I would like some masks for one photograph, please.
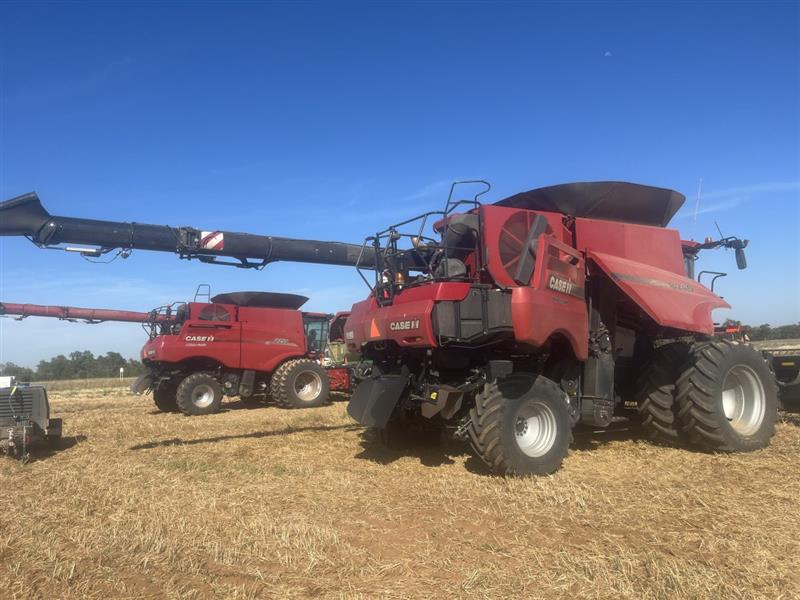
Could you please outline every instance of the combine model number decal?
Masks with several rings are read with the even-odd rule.
[[[548,279],[548,287],[552,290],[567,294],[572,294],[574,286],[573,282],[553,275]]]
[[[389,327],[390,331],[402,331],[415,329],[419,328],[419,319],[412,319],[414,320],[396,321],[390,322]]]
[[[196,336],[190,335],[185,337],[185,341],[190,342],[213,342],[215,337],[211,336]]]

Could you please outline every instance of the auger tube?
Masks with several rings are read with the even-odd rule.
[[[205,231],[186,226],[178,227],[53,216],[47,213],[35,191],[0,203],[0,236],[24,236],[40,247],[51,247],[63,244],[83,244],[92,246],[97,249],[77,249],[84,254],[97,256],[114,249],[127,250],[135,249],[175,253],[184,258],[196,258],[203,261],[245,267],[260,267],[275,261],[301,262],[370,268],[374,263],[374,252],[362,252],[362,246],[344,243],[286,238],[216,230]],[[216,259],[223,257],[231,258],[239,262],[223,262]]]

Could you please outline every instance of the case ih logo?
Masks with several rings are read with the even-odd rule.
[[[414,320],[396,321],[390,322],[389,327],[390,331],[401,331],[415,329],[419,328],[419,319],[412,319]]]
[[[216,231],[210,232],[202,230],[200,240],[200,245],[203,249],[214,250],[224,250],[224,236],[222,232]]]
[[[196,336],[190,335],[185,337],[185,341],[190,342],[213,342],[215,337],[211,336]]]
[[[574,287],[574,285],[571,281],[552,275],[548,281],[548,287],[553,290],[567,294],[571,294]]]

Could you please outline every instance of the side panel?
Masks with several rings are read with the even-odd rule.
[[[713,335],[714,327],[711,313],[714,308],[730,308],[729,304],[697,282],[679,274],[638,262],[598,252],[588,252],[587,258],[595,264],[615,282],[617,286],[657,323],[662,326],[688,331]]]
[[[568,340],[578,360],[585,360],[588,355],[588,320],[585,296],[585,266],[583,260],[575,250],[550,236],[545,235],[540,237],[532,285],[512,288],[512,314],[515,338],[520,343],[539,348],[554,334],[562,335]]]
[[[685,266],[682,252],[680,236],[676,230],[657,227],[592,219],[578,218],[575,222],[576,248],[583,253],[595,252],[632,260],[680,275],[685,275]]]
[[[162,335],[147,343],[142,350],[143,360],[177,363],[190,359],[205,358],[213,360],[231,368],[239,368],[241,347],[241,326],[235,319],[236,307],[232,305],[195,303],[189,303],[190,317],[185,321],[178,335]]]
[[[302,313],[296,310],[249,307],[239,307],[239,314],[242,330],[242,368],[268,372],[272,371],[282,362],[290,358],[304,356],[307,352],[304,326]]]
[[[396,296],[392,305],[379,308],[373,297],[353,305],[351,313],[345,325],[345,341],[350,352],[360,352],[362,344],[373,341],[392,340],[402,347],[437,347],[437,343],[433,329],[431,317],[436,301],[460,301],[466,297],[470,289],[470,283],[447,283],[429,284],[404,290]]]

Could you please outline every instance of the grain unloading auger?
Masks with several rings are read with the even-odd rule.
[[[222,231],[204,231],[189,227],[176,227],[51,216],[42,206],[37,193],[29,193],[0,203],[0,236],[24,236],[40,247],[58,248],[79,253],[86,257],[95,258],[117,249],[124,256],[134,249],[177,253],[181,258],[198,259],[207,263],[231,265],[244,268],[261,268],[274,261],[288,261],[350,266],[369,266],[372,256],[363,257],[359,264],[362,246],[342,243],[305,240]],[[68,246],[68,244],[86,244],[92,248]],[[227,258],[236,262],[221,260]]]
[[[698,251],[722,246],[736,250],[738,266],[744,267],[744,240],[730,238],[702,243],[682,242],[677,231],[665,227],[686,199],[672,190],[619,182],[588,182],[553,186],[520,193],[488,206],[474,200],[447,203],[446,207],[394,225],[367,239],[363,246],[295,240],[274,244],[278,238],[49,217],[35,197],[23,197],[0,205],[0,234],[26,236],[42,247],[60,243],[89,243],[97,256],[114,248],[162,250],[213,262],[226,255],[235,258],[238,266],[262,266],[272,260],[354,265],[373,269],[376,277],[368,299],[354,305],[343,331],[348,348],[372,362],[372,374],[355,389],[347,409],[353,418],[390,436],[397,430],[446,431],[469,441],[475,453],[498,473],[547,474],[561,466],[577,423],[604,428],[621,415],[625,400],[636,399],[644,429],[650,436],[673,442],[685,440],[719,451],[746,451],[766,446],[773,435],[777,408],[775,383],[763,356],[748,345],[713,338],[712,310],[730,305],[692,278]],[[248,241],[247,251],[231,239]],[[3,224],[3,213],[16,216]]]
[[[9,316],[20,320],[31,316],[55,318],[61,320],[94,324],[111,321],[116,322],[167,324],[175,320],[169,307],[165,307],[165,311],[156,310],[148,312],[142,312],[108,309],[84,308],[67,306],[43,305],[0,302],[0,316]]]

